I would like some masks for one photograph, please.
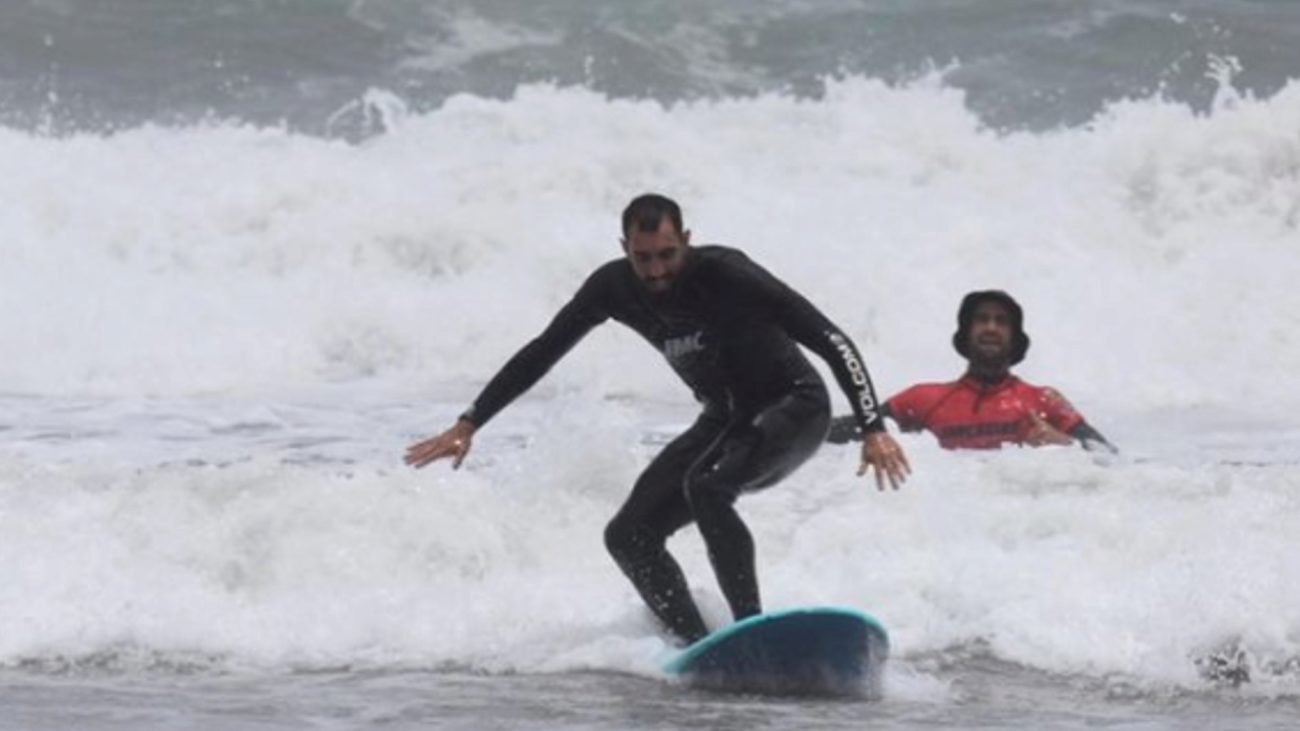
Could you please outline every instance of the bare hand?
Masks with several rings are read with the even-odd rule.
[[[1030,417],[1032,424],[1024,442],[1032,446],[1057,445],[1067,445],[1073,443],[1072,437],[1057,429],[1048,423],[1037,412],[1030,412]]]
[[[421,468],[437,460],[449,457],[453,458],[452,469],[458,469],[470,450],[472,443],[472,438],[476,428],[470,421],[459,420],[455,425],[438,435],[409,446],[404,459],[405,463],[416,468]]]
[[[866,433],[862,445],[862,462],[857,473],[860,476],[865,474],[869,468],[875,468],[878,490],[885,491],[885,480],[887,476],[892,489],[897,490],[911,472],[910,465],[902,449],[888,433],[883,431]]]

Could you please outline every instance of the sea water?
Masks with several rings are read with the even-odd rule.
[[[1300,8],[1284,2],[737,3],[650,3],[180,2],[31,0],[0,9],[0,160],[0,530],[0,727],[15,728],[879,728],[1293,728],[1300,713],[1300,389],[1300,56]],[[1020,299],[1033,343],[1019,376],[1058,388],[1122,451],[1115,457],[1068,448],[949,454],[925,434],[899,436],[916,471],[898,493],[856,476],[856,450],[829,445],[788,481],[739,503],[755,536],[765,606],[848,605],[871,613],[890,629],[894,650],[880,702],[714,696],[674,686],[658,669],[674,651],[605,553],[600,534],[642,467],[695,413],[689,394],[641,339],[613,323],[595,331],[536,387],[482,430],[463,469],[404,467],[404,446],[449,425],[502,362],[540,330],[594,267],[619,254],[618,211],[648,189],[678,198],[696,241],[736,245],[808,296],[859,343],[882,397],[917,381],[952,380],[963,366],[949,342],[962,293],[996,286]],[[728,620],[698,534],[688,527],[671,540],[710,623]]]

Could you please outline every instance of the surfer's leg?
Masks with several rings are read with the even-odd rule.
[[[606,528],[605,543],[612,556],[661,623],[677,636],[689,643],[706,635],[708,630],[692,598],[680,566],[666,549],[666,538],[693,519],[682,490],[684,475],[700,454],[715,440],[723,425],[719,419],[702,416],[690,429],[672,441],[652,462],[638,479],[628,499]]]
[[[824,389],[813,393],[811,389],[786,396],[751,420],[731,425],[691,469],[686,477],[685,490],[692,513],[708,549],[708,554],[720,587],[736,620],[762,612],[756,575],[754,545],[751,533],[735,509],[734,502],[741,493],[770,486],[791,473],[814,453],[825,437],[829,423],[829,405]]]

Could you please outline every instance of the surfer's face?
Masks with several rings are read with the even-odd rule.
[[[690,231],[678,232],[670,219],[664,216],[655,231],[634,230],[622,243],[629,261],[636,275],[653,294],[667,292],[685,264],[689,245]]]
[[[987,301],[980,304],[975,308],[969,333],[968,351],[970,359],[974,362],[987,365],[1005,363],[1009,360],[1012,343],[1012,328],[1010,311],[1002,304],[995,301]]]

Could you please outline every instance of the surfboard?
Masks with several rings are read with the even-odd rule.
[[[681,651],[663,666],[664,672],[694,687],[726,691],[789,695],[879,695],[883,669],[889,653],[889,638],[882,624],[867,614],[849,608],[817,607],[788,610],[753,616],[718,630]]]

